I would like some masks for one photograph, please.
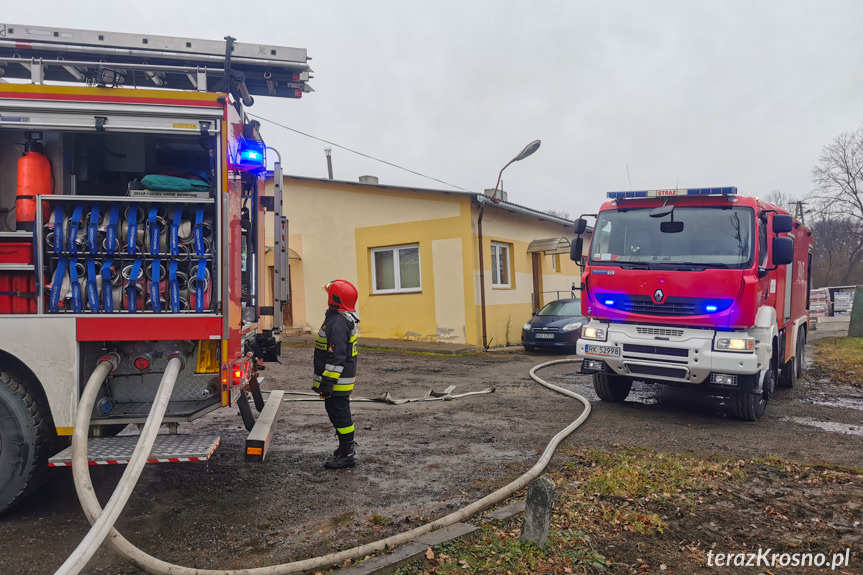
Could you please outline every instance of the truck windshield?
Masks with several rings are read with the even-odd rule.
[[[599,265],[634,264],[652,268],[664,267],[663,264],[740,269],[750,267],[753,253],[754,214],[750,208],[740,207],[725,208],[715,207],[675,207],[671,215],[660,217],[650,217],[651,208],[629,208],[603,211],[598,215],[590,249],[590,263]],[[675,233],[661,230],[661,224],[673,220],[681,230]]]

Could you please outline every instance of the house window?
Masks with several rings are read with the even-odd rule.
[[[560,258],[560,254],[551,254],[552,271],[556,272],[560,272],[561,270]]]
[[[376,248],[371,250],[373,285],[373,293],[400,293],[421,292],[420,254],[418,244],[384,248]]]
[[[491,247],[492,286],[492,287],[507,288],[511,287],[510,260],[510,245],[492,242]]]

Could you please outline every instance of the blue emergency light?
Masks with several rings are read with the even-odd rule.
[[[608,192],[606,196],[610,199],[658,198],[664,197],[687,196],[724,195],[737,195],[737,187],[717,187],[715,188],[703,188],[673,189],[619,192]]]
[[[238,142],[237,169],[253,172],[260,172],[266,169],[266,156],[265,151],[266,147],[263,142],[249,139],[240,139]]]

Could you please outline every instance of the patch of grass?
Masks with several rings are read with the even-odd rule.
[[[394,522],[392,519],[384,516],[377,512],[375,512],[368,518],[368,522],[373,525],[378,527],[382,527],[390,525]]]
[[[608,563],[603,556],[592,548],[589,536],[576,530],[552,531],[545,550],[520,539],[519,529],[515,527],[510,529],[487,526],[468,542],[453,541],[442,544],[426,554],[426,561],[413,563],[394,571],[399,575],[409,575],[423,573],[432,573],[439,575],[503,573],[560,573],[582,571],[578,566],[603,571]]]
[[[471,541],[454,540],[432,548],[423,560],[406,565],[396,571],[399,575],[512,574],[557,573],[591,574],[640,572],[648,567],[643,554],[645,549],[663,549],[666,557],[673,548],[685,555],[675,559],[679,564],[673,573],[685,573],[690,566],[704,565],[704,552],[698,542],[684,542],[677,526],[683,519],[700,523],[702,517],[718,519],[717,510],[734,509],[734,505],[717,507],[717,502],[725,502],[754,478],[783,480],[809,488],[832,487],[860,483],[859,475],[852,470],[790,462],[771,456],[748,459],[731,459],[714,456],[660,453],[643,448],[616,446],[608,451],[565,444],[558,453],[562,461],[555,472],[547,473],[557,485],[549,540],[543,549],[521,540],[521,519],[503,524],[488,520]],[[764,511],[787,523],[786,510],[767,505]],[[627,546],[621,542],[634,541],[639,543]]]
[[[834,382],[856,386],[863,387],[863,338],[825,338],[817,342],[817,351],[814,360],[816,371],[820,372]]]
[[[330,519],[331,524],[335,527],[347,527],[353,525],[355,522],[355,520],[349,512],[345,512]]]

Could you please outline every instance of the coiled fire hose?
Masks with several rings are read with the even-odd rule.
[[[73,450],[73,476],[80,501],[88,520],[93,525],[91,532],[100,524],[111,528],[106,538],[115,551],[146,572],[156,575],[282,575],[304,573],[336,565],[404,544],[433,531],[465,520],[491,506],[501,502],[525,487],[545,470],[559,444],[582,424],[590,414],[591,408],[589,401],[582,395],[542,380],[535,373],[545,367],[562,363],[582,361],[579,359],[562,359],[543,363],[533,367],[529,373],[531,378],[544,387],[580,401],[584,406],[583,412],[571,423],[552,437],[539,460],[524,474],[509,484],[457,511],[431,522],[392,536],[346,550],[308,559],[272,566],[236,570],[202,569],[173,565],[152,556],[133,545],[112,527],[121,509],[111,510],[110,517],[101,522],[103,511],[91,485],[86,455],[86,443],[84,449]],[[89,417],[101,382],[94,372],[89,381],[79,404],[73,443],[77,434],[83,433],[86,442],[86,431],[89,427]],[[145,463],[155,437],[147,443],[143,433],[130,463],[130,468],[142,450]],[[76,571],[64,571],[63,573],[78,573],[92,555],[85,557],[77,551],[66,561],[78,566]],[[124,486],[128,469],[116,490],[130,491],[134,484]],[[161,414],[156,413],[160,424],[164,409]],[[103,369],[101,362],[96,372]],[[114,499],[113,494],[106,510]]]

